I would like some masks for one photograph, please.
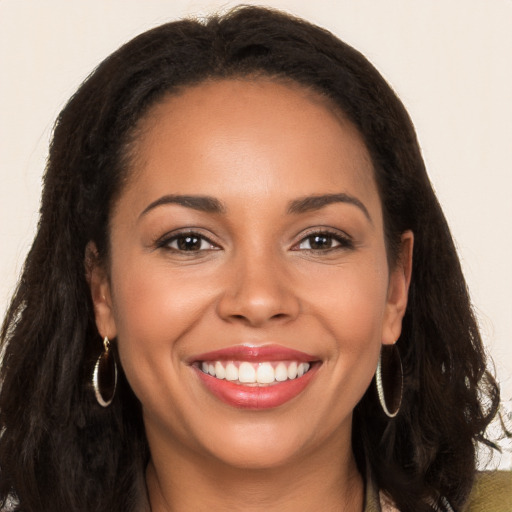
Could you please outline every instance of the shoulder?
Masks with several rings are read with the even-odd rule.
[[[464,512],[512,512],[512,471],[484,471],[477,474],[474,486]]]

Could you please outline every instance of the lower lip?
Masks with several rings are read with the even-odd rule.
[[[317,365],[314,365],[310,370],[301,377],[270,385],[260,386],[247,386],[235,383],[222,379],[218,379],[207,374],[196,368],[199,377],[211,393],[225,403],[236,408],[249,409],[265,409],[274,408],[284,404],[297,396],[307,387],[317,370]]]

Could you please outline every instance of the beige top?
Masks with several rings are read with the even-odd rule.
[[[512,512],[512,471],[487,471],[478,473],[475,484],[467,503],[462,512]],[[374,485],[369,484],[366,488],[365,507],[363,512],[400,512],[393,506],[392,502],[376,489]]]
[[[462,512],[512,512],[512,471],[496,471],[494,472],[482,472],[478,473],[475,484],[467,504]],[[386,496],[378,490],[369,478],[366,487],[364,512],[400,512]],[[145,491],[140,493],[142,501],[136,508],[139,512],[150,512],[150,509]],[[141,490],[146,488],[142,483]]]

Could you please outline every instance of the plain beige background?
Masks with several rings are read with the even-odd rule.
[[[415,123],[431,178],[453,230],[486,344],[495,360],[496,368],[512,416],[512,6],[512,0],[268,0],[265,4],[293,12],[329,29],[364,53],[379,69],[402,98]],[[35,230],[43,170],[53,122],[65,102],[91,70],[105,57],[124,42],[144,30],[171,19],[188,15],[202,15],[234,5],[239,2],[166,0],[0,0],[0,313],[5,310]],[[511,455],[503,455],[502,467],[512,467]]]

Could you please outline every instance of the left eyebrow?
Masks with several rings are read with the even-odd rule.
[[[290,214],[299,214],[317,210],[334,203],[344,203],[353,205],[360,209],[371,223],[373,223],[372,219],[365,205],[356,197],[343,193],[335,194],[314,195],[308,196],[291,201],[288,206],[287,212]]]
[[[175,204],[196,210],[209,213],[219,213],[221,214],[226,212],[226,208],[223,203],[214,197],[206,196],[184,195],[166,195],[154,201],[145,208],[139,216],[141,218],[153,209],[163,205]]]

